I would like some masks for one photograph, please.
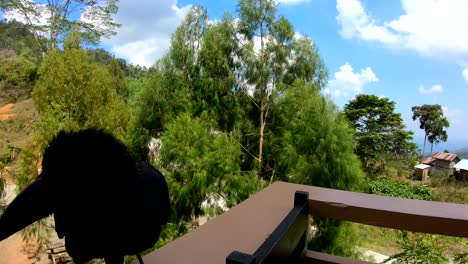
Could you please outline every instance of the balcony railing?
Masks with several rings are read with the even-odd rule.
[[[420,232],[468,238],[468,205],[405,199],[358,193],[280,182],[276,182],[247,200],[189,233],[161,248],[143,257],[145,263],[311,263],[369,263],[363,261],[359,261],[306,250],[305,247],[307,238],[308,216],[322,216],[370,225]]]

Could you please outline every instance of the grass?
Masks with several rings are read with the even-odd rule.
[[[377,227],[360,224],[354,224],[361,238],[362,247],[388,256],[402,251],[402,247],[397,243],[398,235],[397,230],[386,228]],[[436,175],[431,177],[431,182],[405,181],[417,186],[424,186],[429,188],[431,195],[433,201],[468,204],[468,184],[449,180],[444,176],[438,176]],[[450,259],[453,259],[454,253],[468,253],[468,239],[464,238],[438,235],[433,235],[432,238],[439,245],[443,248],[443,254]],[[395,174],[391,179],[401,179],[403,176]],[[412,175],[411,171],[408,175]]]
[[[363,224],[353,223],[362,241],[361,247],[370,250],[389,256],[394,254],[400,251],[401,247],[396,243],[395,236],[395,231],[392,229],[372,226]]]

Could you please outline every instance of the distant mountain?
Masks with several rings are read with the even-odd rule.
[[[468,159],[468,147],[464,147],[466,148],[459,149],[453,152],[456,154],[465,159]]]

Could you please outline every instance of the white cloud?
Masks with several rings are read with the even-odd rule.
[[[122,57],[129,60],[131,63],[149,66],[155,63],[157,59],[161,58],[168,49],[170,45],[170,39],[172,34],[189,11],[192,5],[183,6],[179,8],[177,5],[177,0],[164,0],[160,1],[146,0],[138,1],[138,4],[131,0],[121,0],[119,3],[119,11],[115,17],[116,22],[123,24],[118,30],[116,35],[107,40],[103,40],[103,44],[109,45],[111,49],[117,57]]]
[[[442,108],[444,115],[449,121],[451,125],[455,125],[460,124],[463,118],[464,113],[460,110],[456,110],[458,109],[452,110],[450,109],[446,106],[442,106]]]
[[[400,37],[391,32],[387,27],[377,26],[375,21],[366,13],[360,1],[358,0],[337,0],[337,7],[338,15],[336,18],[341,27],[341,32],[342,37],[347,38],[359,37],[365,40],[374,40],[383,42],[387,44],[395,44],[400,42]]]
[[[327,94],[331,94],[336,97],[352,95],[358,94],[363,92],[363,87],[367,84],[380,81],[379,80],[374,73],[370,67],[363,69],[358,73],[353,72],[352,66],[347,63],[340,67],[340,70],[334,74],[334,79],[330,81],[327,87],[324,92]]]
[[[463,76],[465,81],[468,82],[468,67],[464,69],[462,73]]]
[[[442,93],[443,91],[443,87],[440,85],[437,84],[432,86],[428,89],[425,89],[423,85],[420,86],[419,89],[420,94],[425,94]]]
[[[278,0],[276,1],[278,4],[293,5],[303,3],[310,2],[310,0]]]
[[[367,12],[359,0],[337,0],[337,7],[338,13],[337,20],[341,27],[341,35],[345,38],[358,38],[370,41],[375,41],[391,47],[412,49],[424,55],[432,55],[448,57],[459,63],[468,63],[468,32],[465,27],[468,23],[468,1],[464,0],[449,0],[445,1],[431,0],[401,0],[403,10],[404,14],[390,21],[380,23]]]

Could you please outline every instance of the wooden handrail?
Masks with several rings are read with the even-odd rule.
[[[468,238],[468,205],[398,198],[367,194],[350,192],[307,186],[300,189],[309,191],[309,213],[313,216],[322,216],[370,225],[411,231],[462,237]]]
[[[235,207],[193,231],[170,243],[164,247],[144,256],[144,263],[224,263],[227,256],[236,250],[248,254],[254,254],[259,247],[265,242],[275,229],[285,218],[294,206],[293,198],[296,191],[301,191],[309,193],[308,206],[310,215],[327,217],[371,225],[421,232],[462,237],[468,237],[468,205],[414,200],[350,192],[281,182],[276,182]],[[306,252],[305,263],[365,263],[341,258],[315,252]]]

